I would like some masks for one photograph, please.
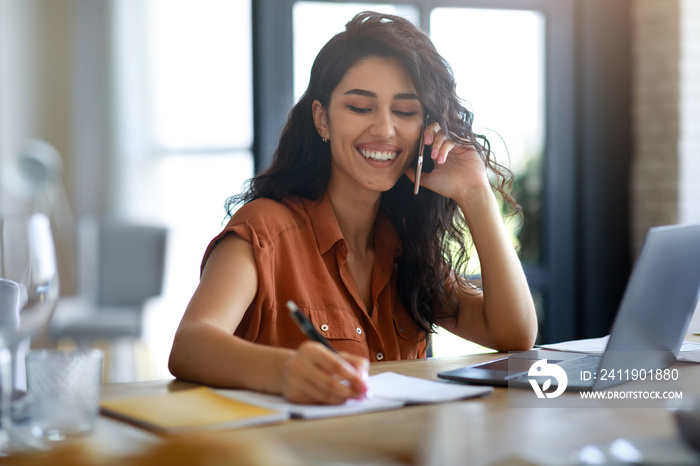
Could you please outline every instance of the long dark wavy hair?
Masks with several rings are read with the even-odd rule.
[[[430,122],[437,121],[453,142],[474,146],[491,174],[492,185],[516,213],[521,211],[509,193],[513,178],[512,173],[494,160],[488,139],[472,132],[473,115],[462,105],[456,94],[455,80],[450,66],[438,53],[428,36],[410,22],[400,17],[366,11],[357,15],[346,26],[346,30],[333,37],[321,50],[314,61],[307,90],[291,112],[282,133],[270,167],[249,181],[246,191],[227,200],[226,209],[230,217],[237,205],[263,197],[279,200],[295,196],[319,201],[326,191],[331,169],[330,145],[323,142],[314,125],[311,105],[316,99],[327,109],[331,94],[348,70],[364,58],[373,56],[397,58],[410,74]],[[455,315],[456,305],[450,302],[448,285],[455,284],[472,293],[477,287],[465,277],[468,255],[465,243],[469,238],[468,229],[462,213],[455,202],[423,188],[418,196],[413,196],[413,184],[403,175],[392,188],[381,195],[380,210],[387,214],[398,233],[403,253],[397,257],[397,291],[403,304],[426,334],[433,332],[437,320]],[[431,161],[427,156],[425,171],[430,170]]]

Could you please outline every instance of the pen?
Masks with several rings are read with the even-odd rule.
[[[424,141],[424,136],[426,125],[427,127],[428,116],[426,115],[425,122],[421,132],[419,143],[419,149],[418,153],[416,170],[414,190],[414,195],[417,195],[419,191],[422,169],[423,165]]]
[[[338,352],[323,335],[318,332],[313,325],[301,311],[295,303],[290,299],[286,304],[290,312],[290,316],[304,334],[311,340],[320,343],[333,352],[338,354]],[[364,370],[361,377],[366,381],[369,375]],[[371,392],[368,390],[365,394],[365,398],[372,398]]]

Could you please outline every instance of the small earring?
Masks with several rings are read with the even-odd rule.
[[[329,142],[328,141],[328,139],[324,136],[322,136],[322,141],[325,143]]]

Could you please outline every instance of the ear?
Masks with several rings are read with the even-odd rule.
[[[315,126],[319,135],[321,138],[330,139],[328,127],[328,123],[327,110],[323,106],[318,100],[314,100],[312,104],[312,112]]]

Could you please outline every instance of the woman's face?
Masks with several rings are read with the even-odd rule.
[[[324,109],[318,101],[314,102],[314,119],[320,135],[330,140],[332,160],[329,188],[354,189],[358,188],[379,193],[391,189],[411,162],[415,154],[423,122],[423,111],[415,87],[409,74],[397,59],[371,56],[360,61],[348,71],[332,93],[328,107]]]

